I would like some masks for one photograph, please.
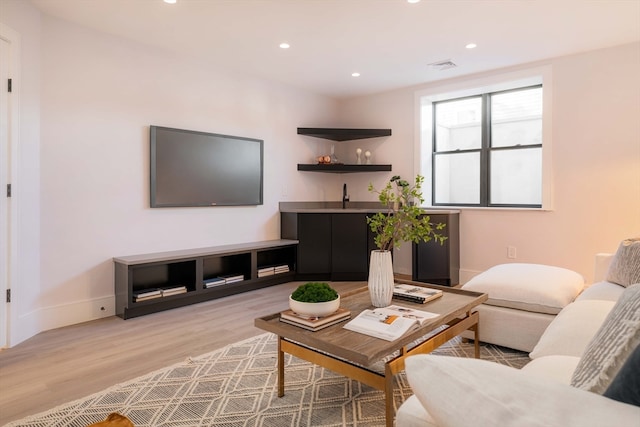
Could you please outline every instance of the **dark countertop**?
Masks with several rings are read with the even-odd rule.
[[[385,212],[388,210],[378,202],[360,201],[346,202],[346,208],[343,210],[341,201],[310,201],[306,202],[279,202],[279,208],[280,212],[293,213],[370,213]],[[431,209],[423,209],[425,214],[459,214],[460,210],[440,209]]]

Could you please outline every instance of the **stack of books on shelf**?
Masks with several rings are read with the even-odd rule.
[[[244,275],[242,274],[238,274],[240,275],[232,275],[220,276],[225,279],[225,284],[228,284],[243,281],[244,279]]]
[[[279,274],[288,272],[290,271],[288,263],[284,265],[279,265],[274,267],[274,270],[275,274]]]
[[[280,321],[300,327],[308,330],[315,331],[319,330],[343,321],[350,318],[351,314],[349,310],[340,307],[336,312],[324,317],[308,317],[299,315],[291,310],[287,310],[280,313]]]
[[[258,278],[270,276],[275,274],[275,268],[272,266],[268,267],[259,268],[257,274],[258,274]]]
[[[217,277],[213,278],[204,280],[204,288],[208,289],[217,286],[222,285],[226,283],[225,279],[221,277]]]
[[[150,288],[142,290],[133,292],[133,298],[134,302],[140,302],[148,300],[162,297],[162,289],[156,288]]]
[[[282,265],[263,267],[258,269],[258,278],[265,277],[277,274],[285,273],[290,271],[289,265],[285,264],[286,265]]]
[[[443,291],[441,290],[419,286],[395,283],[394,288],[393,297],[400,300],[408,301],[423,304],[443,296]]]
[[[163,297],[175,295],[184,293],[188,292],[186,286],[176,286],[178,287],[164,288],[162,290],[162,295]]]

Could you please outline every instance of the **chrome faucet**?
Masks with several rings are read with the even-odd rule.
[[[343,191],[342,204],[342,208],[345,209],[346,207],[346,202],[350,201],[349,200],[349,197],[347,193],[347,185],[345,182],[343,185]]]

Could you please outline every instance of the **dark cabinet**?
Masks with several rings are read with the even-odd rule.
[[[332,243],[331,248],[331,264],[332,280],[361,280],[366,279],[368,270],[368,238],[366,218],[366,214],[331,214],[332,227],[331,232]]]
[[[302,214],[297,216],[297,231],[299,238],[298,255],[299,253],[298,268],[298,274],[302,275],[311,274],[329,274],[331,271],[331,264],[332,260],[331,251],[332,245],[331,216],[323,214]]]
[[[281,212],[281,234],[282,238],[298,240],[296,279],[301,280],[366,280],[368,276],[369,255],[373,237],[368,228],[366,221],[366,214],[352,213],[301,213]]]
[[[445,214],[430,214],[430,222],[434,224],[443,223],[447,226],[440,232],[448,238],[443,245],[433,240],[416,244],[413,244],[412,253],[412,279],[415,281],[450,286],[459,284],[459,270],[460,266],[459,257],[459,215],[456,213],[449,213]]]

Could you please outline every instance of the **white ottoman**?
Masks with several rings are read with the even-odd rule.
[[[576,272],[563,268],[537,264],[514,263],[497,265],[479,274],[463,285],[462,289],[488,294],[488,300],[476,309],[480,314],[480,341],[529,352],[533,349],[542,334],[557,314],[568,304],[574,300],[584,287],[584,278]],[[468,332],[462,335],[467,338],[473,338],[473,334]]]

